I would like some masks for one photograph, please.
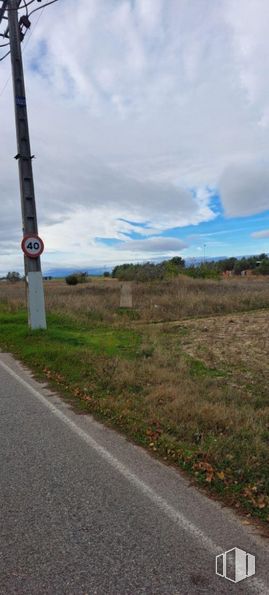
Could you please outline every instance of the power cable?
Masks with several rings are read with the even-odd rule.
[[[4,56],[0,58],[0,62],[4,60],[10,53],[10,51],[8,51]]]
[[[23,0],[25,4],[21,5],[21,0],[20,0],[19,5],[15,8],[11,8],[7,7],[5,8],[5,12],[9,12],[21,10],[24,8],[26,8],[34,2],[37,0],[28,0],[30,1],[28,2],[25,1],[27,0]],[[40,0],[38,0],[38,1],[42,1]]]
[[[6,81],[6,82],[3,87],[0,93],[0,97],[1,97],[5,90],[7,86],[11,79],[11,75],[12,76],[11,74]]]
[[[22,48],[22,52],[24,52],[28,44],[35,29],[41,17],[42,17],[45,6],[44,6],[40,8],[42,8],[42,10],[40,14],[39,14],[37,19],[35,23],[34,24],[33,28],[31,28],[30,32],[27,38],[26,42],[23,46]]]
[[[27,38],[26,42],[23,46],[22,49],[22,53],[24,53],[28,45],[32,35],[39,21],[42,16],[43,12],[43,10],[42,10],[33,26],[33,27],[30,31],[30,33],[28,37]],[[12,76],[10,73],[10,75],[6,81],[0,92],[0,97],[2,96],[10,81]],[[46,7],[44,6],[40,8],[44,9]]]
[[[22,6],[21,4],[21,0],[20,0],[19,5],[18,4],[17,8],[11,8],[7,7],[5,8],[5,12],[22,10],[23,8],[27,8],[29,6],[34,2],[36,2],[37,1],[35,0],[29,0],[29,2],[26,2],[26,0],[24,0],[24,4]],[[50,0],[50,2],[48,2],[45,4],[33,10],[30,14],[47,6],[53,3],[59,1],[57,0]],[[43,1],[41,0],[37,0],[39,2]]]
[[[42,13],[45,7],[51,5],[59,0],[51,0],[45,4],[33,10],[29,13],[27,7],[37,0],[29,0],[29,2],[23,0],[23,5],[21,6],[22,0],[18,0],[17,4],[17,8],[9,8],[6,4],[5,0],[3,0],[2,8],[0,9],[1,15],[0,24],[3,17],[4,19],[4,12],[12,10],[12,11],[16,11],[20,10],[25,7],[26,11],[26,17],[21,17],[21,21],[22,19],[27,17],[28,23],[22,23],[21,30],[21,37],[21,41],[23,41],[25,35],[30,26],[29,17],[37,11],[42,10]],[[0,62],[4,60],[8,56],[10,52],[8,52],[0,58]],[[4,34],[0,34],[1,37],[8,37],[8,28]],[[24,34],[22,31],[22,26],[26,26],[26,31]],[[0,47],[4,47],[9,44],[4,44],[0,46]],[[43,0],[38,0],[36,1],[40,2]]]
[[[41,9],[46,7],[47,6],[56,2],[60,0],[50,0],[52,1],[48,2],[45,4],[35,9],[29,13],[29,17],[35,12]]]

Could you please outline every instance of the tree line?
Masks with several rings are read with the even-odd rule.
[[[224,272],[228,272],[235,275],[240,275],[245,271],[252,271],[253,274],[262,275],[269,275],[269,258],[267,254],[263,253],[259,255],[239,258],[231,257],[215,261],[208,261],[195,265],[187,266],[183,258],[177,257],[157,263],[148,262],[140,264],[127,263],[115,266],[112,272],[112,277],[126,281],[144,281],[159,280],[176,276],[180,274],[188,275],[194,278],[220,278]]]
[[[139,281],[137,282],[160,280],[174,277],[180,274],[184,274],[196,278],[211,278],[219,279],[226,272],[236,275],[240,275],[245,271],[250,271],[256,275],[269,275],[269,256],[264,253],[255,256],[243,257],[231,257],[222,259],[215,261],[209,261],[203,262],[197,265],[186,266],[185,260],[179,256],[157,263],[148,262],[139,264],[127,263],[115,266],[112,272],[111,277],[124,281]],[[90,280],[87,272],[78,272],[67,276],[65,280],[68,285],[75,285],[79,283],[84,283]],[[7,281],[14,282],[25,279],[17,271],[11,271],[4,277]],[[106,270],[103,277],[109,277],[110,273]],[[46,277],[48,280],[52,277]]]

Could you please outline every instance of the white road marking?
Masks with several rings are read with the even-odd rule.
[[[124,465],[105,448],[72,421],[65,414],[49,401],[37,390],[33,387],[6,364],[0,360],[0,366],[33,395],[78,436],[93,449],[116,470],[126,479],[151,500],[164,513],[175,523],[190,534],[196,539],[211,553],[215,555],[222,553],[222,549],[211,540],[206,534],[168,503],[165,499],[160,496],[142,480],[141,480]],[[256,592],[262,595],[268,594],[267,586],[259,579],[253,578],[249,587],[252,593]],[[248,588],[247,582],[245,587]]]

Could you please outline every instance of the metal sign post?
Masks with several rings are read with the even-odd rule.
[[[18,160],[20,184],[21,203],[23,227],[23,243],[22,247],[26,247],[25,238],[32,238],[33,244],[38,242],[38,248],[33,248],[28,250],[23,248],[24,252],[25,275],[27,286],[28,308],[28,322],[31,329],[46,329],[46,320],[43,282],[41,270],[40,256],[41,252],[40,248],[43,243],[38,236],[38,231],[34,187],[32,167],[32,158],[30,146],[27,111],[25,91],[21,47],[21,34],[18,19],[18,14],[17,9],[19,4],[17,0],[8,0],[8,23],[13,83],[17,142],[17,152],[16,159]],[[28,241],[28,245],[32,242]]]

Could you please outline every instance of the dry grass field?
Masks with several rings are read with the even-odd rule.
[[[192,317],[198,317],[245,311],[269,307],[269,278],[263,277],[235,278],[218,281],[210,280],[199,280],[181,275],[174,280],[148,283],[132,283],[133,305],[133,318],[142,322],[172,321]],[[114,279],[106,279],[98,278],[87,283],[69,287],[64,281],[45,281],[46,303],[49,312],[61,312],[65,311],[76,316],[90,320],[120,323],[125,320],[129,320],[128,314],[124,318],[124,312],[119,312],[121,283]],[[0,303],[5,304],[13,311],[26,305],[24,283],[0,283]]]
[[[62,281],[45,281],[47,307],[49,314],[48,332],[29,333],[26,323],[24,287],[22,283],[0,284],[0,301],[1,347],[13,352],[72,401],[74,407],[97,415],[168,461],[173,462],[189,472],[198,483],[248,514],[269,522],[269,364],[268,322],[269,310],[269,278],[226,279],[222,281],[196,280],[181,276],[174,280],[156,283],[133,284],[133,310],[119,309],[120,283],[111,279],[98,279],[71,288]]]

